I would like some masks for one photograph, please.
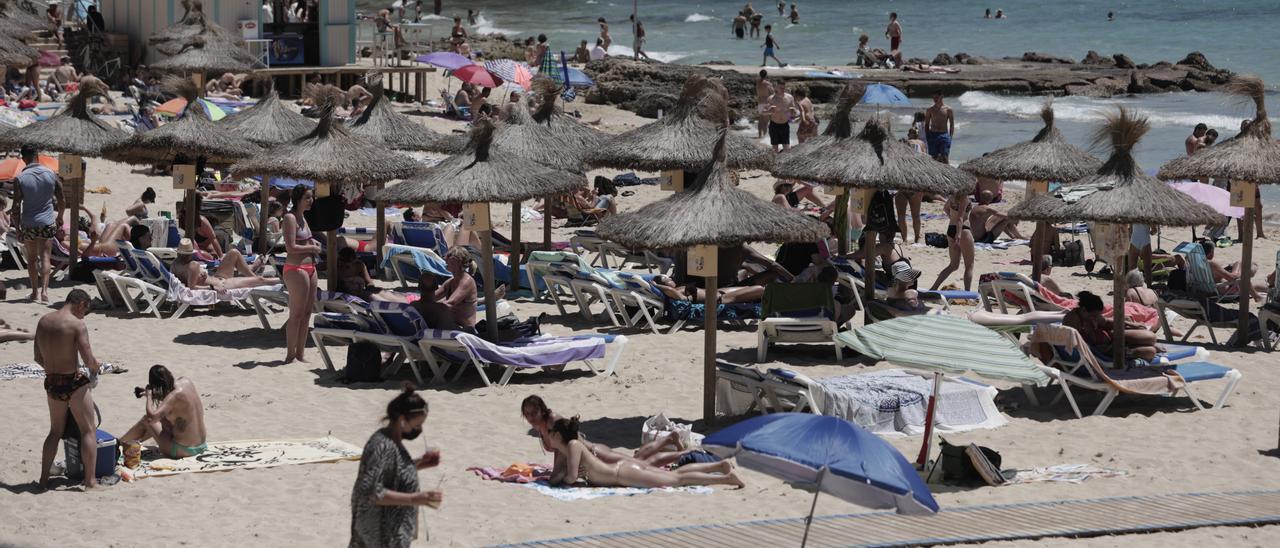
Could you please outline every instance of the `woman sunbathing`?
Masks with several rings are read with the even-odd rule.
[[[661,275],[653,278],[653,286],[669,298],[679,301],[689,301],[695,303],[706,303],[706,290],[692,285],[680,286],[670,276]],[[764,294],[764,285],[751,285],[747,286],[721,288],[717,290],[717,301],[721,304],[729,304],[751,302],[759,302]]]
[[[553,473],[549,481],[552,485],[571,485],[583,480],[588,486],[601,487],[637,487],[646,488],[724,484],[744,488],[744,483],[737,477],[728,461],[723,461],[714,464],[722,473],[695,471],[687,467],[672,471],[663,470],[632,460],[624,460],[609,464],[595,454],[590,447],[579,439],[578,418],[566,419],[561,418],[552,425],[547,439],[553,449],[565,455],[566,465],[564,469]]]
[[[203,264],[193,259],[195,252],[194,246],[190,239],[183,238],[177,249],[177,257],[172,266],[173,273],[189,288],[206,288],[221,292],[228,290],[279,284],[279,279],[263,277],[258,273],[263,265],[257,262],[251,267],[237,249],[232,249],[222,257],[219,265],[212,273],[208,272]]]

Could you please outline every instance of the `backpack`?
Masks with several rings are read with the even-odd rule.
[[[344,368],[343,383],[362,382],[382,382],[381,369],[382,356],[377,346],[368,342],[355,342],[348,347],[346,364]]]
[[[875,192],[869,203],[866,222],[864,230],[872,232],[895,234],[898,227],[892,196],[888,191],[880,190]]]

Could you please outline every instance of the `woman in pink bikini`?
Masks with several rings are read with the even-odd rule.
[[[306,363],[304,356],[310,314],[314,306],[318,284],[316,268],[317,257],[322,248],[313,238],[304,214],[311,206],[314,198],[311,190],[299,184],[291,193],[292,210],[285,215],[283,223],[284,239],[287,254],[282,276],[289,294],[289,318],[285,326],[287,350],[285,364],[295,361]]]

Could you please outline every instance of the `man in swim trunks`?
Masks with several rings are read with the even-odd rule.
[[[39,151],[34,147],[25,144],[21,149],[21,155],[26,165],[14,181],[14,199],[12,213],[19,222],[19,233],[24,245],[31,290],[30,300],[47,303],[49,280],[52,275],[51,258],[53,239],[58,236],[58,228],[62,223],[64,205],[61,181],[55,172],[37,161]]]
[[[57,452],[58,443],[63,437],[68,408],[74,418],[81,434],[79,442],[82,448],[96,448],[96,419],[90,386],[100,371],[100,367],[92,352],[83,319],[90,309],[90,295],[83,290],[74,288],[59,309],[42,317],[37,323],[34,346],[34,360],[47,372],[44,383],[51,420],[50,429],[43,445],[39,484],[43,488],[48,488],[50,467]],[[97,451],[86,450],[80,455],[86,471],[95,470]],[[95,474],[91,472],[84,475],[83,486],[90,489],[96,486]],[[87,373],[79,367],[80,359],[86,364]]]
[[[766,31],[765,40],[761,47],[763,48],[762,67],[766,66],[767,61],[770,57],[776,61],[780,69],[784,64],[776,55],[776,51],[781,49],[780,45],[772,35],[772,25],[766,25],[765,28]]]
[[[955,126],[953,109],[943,103],[943,96],[940,90],[933,93],[933,105],[925,112],[926,141],[929,155],[938,161],[944,163],[949,163],[949,155]]]
[[[135,395],[146,398],[144,416],[120,438],[120,443],[126,454],[127,460],[139,452],[142,440],[154,439],[163,455],[175,459],[199,455],[207,450],[207,433],[204,421],[202,404],[198,391],[190,379],[182,377],[176,379],[164,365],[153,365],[148,373],[148,385],[144,388],[135,388]]]
[[[770,138],[770,143],[778,152],[788,150],[790,146],[790,128],[789,123],[792,117],[796,116],[798,112],[794,98],[786,92],[785,84],[780,81],[774,84],[774,93],[770,96],[766,107],[769,118],[768,130]]]
[[[746,32],[747,18],[741,13],[735,17],[732,22],[732,31],[738,40],[744,39]]]
[[[889,22],[885,32],[885,36],[890,39],[890,54],[898,64],[901,64],[901,58],[900,48],[902,37],[902,27],[900,23],[896,12],[889,13]]]

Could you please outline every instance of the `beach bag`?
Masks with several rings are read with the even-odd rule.
[[[650,443],[664,435],[673,434],[677,436],[682,447],[691,448],[700,445],[703,436],[692,432],[692,425],[673,422],[666,417],[664,411],[650,418],[642,424],[642,445]]]
[[[381,353],[376,345],[368,342],[356,342],[348,346],[346,364],[344,368],[343,383],[364,382],[378,382],[382,380],[380,371],[382,358]]]
[[[954,445],[940,438],[941,454],[935,468],[941,463],[944,481],[966,484],[977,484],[998,485],[1006,481],[1000,473],[1002,459],[1000,454],[992,449],[971,444],[967,446]]]
[[[881,190],[874,193],[868,208],[867,221],[863,231],[894,234],[898,227],[892,196],[888,191]]]
[[[925,234],[925,242],[927,246],[944,249],[948,247],[947,239],[945,235],[941,233],[929,232]]]
[[[342,227],[345,215],[345,207],[346,203],[340,195],[332,195],[315,199],[312,206],[305,214],[306,221],[312,231],[325,232]]]

